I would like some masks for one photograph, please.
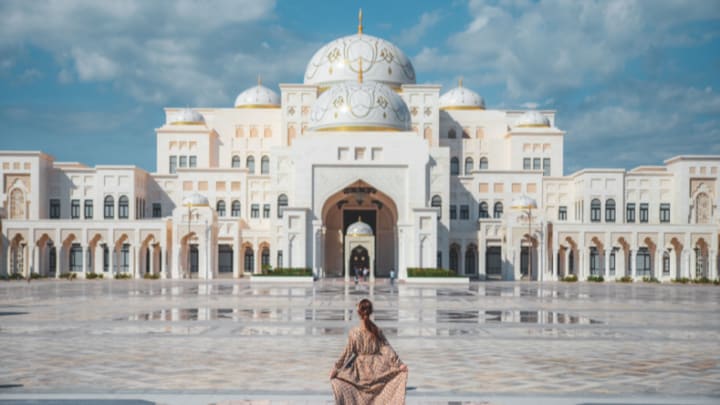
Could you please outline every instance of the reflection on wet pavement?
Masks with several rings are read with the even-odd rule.
[[[328,279],[308,286],[255,286],[246,280],[190,281],[105,280],[64,282],[0,283],[0,344],[13,349],[4,352],[0,370],[3,381],[24,392],[50,389],[77,390],[100,388],[107,390],[240,390],[273,391],[283,387],[312,392],[328,393],[326,373],[345,343],[347,331],[358,323],[354,305],[364,296],[374,300],[376,311],[373,317],[411,370],[409,383],[420,393],[464,392],[471,393],[656,393],[720,395],[720,287],[706,286],[626,284],[546,284],[497,282],[475,283],[463,287],[423,285],[350,285]]]

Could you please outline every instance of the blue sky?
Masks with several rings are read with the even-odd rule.
[[[439,83],[448,88],[462,75],[465,85],[483,95],[489,108],[536,108],[557,110],[556,124],[567,132],[565,144],[565,173],[588,167],[621,167],[662,164],[663,160],[678,154],[720,154],[720,2],[708,0],[579,1],[575,0],[337,1],[245,0],[193,1],[3,0],[0,6],[0,149],[43,150],[61,161],[78,161],[88,164],[132,164],[155,171],[155,129],[163,123],[163,106],[231,106],[237,93],[253,85],[259,72],[267,86],[301,81],[307,61],[322,44],[356,31],[358,7],[363,7],[365,32],[390,40],[401,48],[414,63],[419,83]]]

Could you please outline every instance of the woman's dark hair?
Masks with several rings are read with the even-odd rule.
[[[373,312],[373,306],[370,300],[366,299],[362,299],[358,305],[358,314],[363,322],[364,326],[373,336],[376,340],[380,340],[380,333],[378,327],[370,320],[370,316]]]

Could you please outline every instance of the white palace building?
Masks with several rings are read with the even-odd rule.
[[[59,162],[41,151],[0,151],[2,257],[0,275],[37,273],[54,278],[73,271],[81,278],[90,273],[102,273],[106,279],[123,272],[138,278],[152,273],[164,278],[239,278],[271,268],[310,268],[318,278],[346,277],[355,267],[369,267],[372,277],[387,277],[393,269],[401,280],[407,278],[407,268],[449,268],[479,280],[555,280],[574,273],[581,280],[600,274],[606,279],[654,277],[665,282],[679,277],[717,279],[720,226],[720,156],[675,156],[658,165],[625,169],[584,169],[568,175],[563,172],[564,131],[555,126],[555,112],[488,109],[480,95],[462,84],[443,93],[440,85],[417,84],[414,68],[404,53],[389,41],[362,33],[362,22],[357,33],[331,41],[311,57],[301,84],[279,84],[279,92],[259,84],[238,94],[233,106],[219,108],[165,109],[165,124],[156,129],[158,171],[151,173],[133,165],[100,165],[93,167],[73,162]]]

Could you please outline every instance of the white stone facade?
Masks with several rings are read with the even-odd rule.
[[[327,44],[328,61],[318,52],[309,63],[305,84],[281,84],[279,95],[261,84],[245,92],[233,108],[165,109],[166,124],[157,129],[157,169],[154,174],[133,166],[95,166],[58,162],[44,152],[0,151],[2,238],[0,275],[37,273],[54,277],[73,271],[83,278],[89,273],[144,275],[153,273],[163,278],[236,278],[262,271],[264,267],[308,267],[319,277],[346,277],[345,229],[360,216],[373,228],[373,277],[387,277],[392,269],[403,280],[411,267],[444,267],[477,278],[514,280],[526,277],[530,259],[532,280],[556,280],[567,275],[603,275],[606,279],[652,277],[665,281],[680,277],[717,279],[720,226],[720,156],[676,156],[662,165],[632,169],[585,169],[569,175],[563,174],[563,131],[555,127],[555,111],[520,111],[487,109],[481,96],[460,86],[441,96],[440,86],[415,84],[414,70],[400,50],[385,41],[359,33]],[[510,210],[512,199],[524,194],[538,201],[529,223],[526,213]],[[345,52],[359,58],[333,74],[332,66]],[[200,194],[208,203],[182,204],[191,193]],[[367,42],[387,47],[378,53],[368,52]]]

